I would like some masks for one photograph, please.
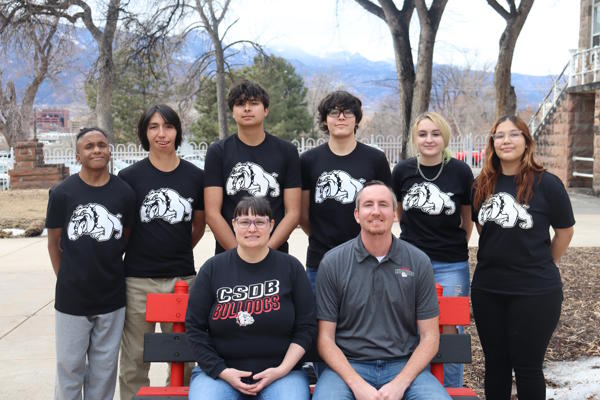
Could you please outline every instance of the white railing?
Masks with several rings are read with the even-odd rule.
[[[579,50],[571,50],[569,82],[569,86],[576,86],[600,81],[600,45],[589,49]]]
[[[488,135],[469,135],[451,137],[449,147],[454,157],[464,161],[476,171],[481,168],[483,161],[485,148]],[[147,152],[140,145],[133,143],[121,144],[111,145],[112,159],[110,167],[112,172],[116,173],[120,170],[147,156]],[[400,160],[401,148],[401,140],[398,136],[386,135],[374,135],[367,137],[360,137],[359,141],[384,151],[392,167]],[[69,146],[44,145],[44,163],[49,164],[64,164],[68,166],[71,174],[76,173],[81,169],[76,160],[74,147]],[[205,155],[210,143],[204,142],[197,143],[191,142],[184,142],[178,149],[177,153],[181,157],[203,168]],[[7,189],[9,184],[7,172],[13,165],[14,155],[11,148],[10,152],[0,153],[0,189]],[[298,148],[299,154],[326,142],[328,138],[300,138],[290,141]],[[1,178],[6,176],[5,181]]]
[[[565,73],[569,67],[572,72],[573,64],[567,64],[559,76],[555,80],[551,88],[542,101],[537,111],[531,118],[529,122],[529,128],[532,135],[536,137],[539,129],[544,126],[547,121],[547,119],[556,109],[573,76],[566,75]]]

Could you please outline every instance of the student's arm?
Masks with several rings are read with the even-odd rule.
[[[291,233],[298,225],[300,217],[301,199],[301,187],[295,187],[293,188],[286,188],[283,192],[283,199],[285,211],[285,215],[276,228],[269,239],[268,246],[273,249],[279,248],[289,237]]]
[[[301,206],[300,221],[300,225],[303,231],[308,235],[310,235],[309,209],[310,207],[310,190],[302,190],[301,197]]]
[[[574,229],[572,225],[571,227],[565,228],[554,228],[554,236],[551,242],[551,252],[555,263],[558,263],[559,260],[566,251],[570,243],[574,233]]]
[[[407,363],[400,373],[391,381],[380,388],[379,393],[386,399],[402,400],[405,392],[420,372],[427,367],[430,362],[437,352],[439,345],[439,339],[438,316],[424,320],[418,320],[417,322],[420,338],[419,343],[410,357]]]
[[[375,388],[368,383],[354,370],[341,350],[335,342],[336,323],[319,319],[318,326],[318,337],[317,342],[319,354],[329,367],[337,373],[352,391],[356,399],[379,399],[380,397]]]
[[[471,205],[461,205],[461,224],[460,228],[464,230],[466,234],[466,240],[468,244],[472,231],[473,225],[473,221],[471,220],[472,210]]]
[[[223,188],[213,186],[204,188],[204,197],[206,222],[209,226],[217,242],[226,250],[234,248],[238,245],[237,244],[234,234],[230,227],[221,214],[221,210],[223,201]]]
[[[192,247],[193,249],[202,237],[205,231],[206,221],[205,216],[205,212],[202,210],[194,210],[192,221],[192,230],[191,234],[192,240]]]
[[[48,250],[52,266],[56,276],[58,275],[62,255],[62,251],[60,247],[61,236],[62,232],[62,228],[51,228],[47,229],[48,245]]]
[[[481,236],[482,226],[478,223],[475,224],[475,225],[479,235]]]

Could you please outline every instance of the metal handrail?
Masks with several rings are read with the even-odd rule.
[[[570,64],[570,62],[565,65],[565,66],[559,76],[555,80],[552,87],[542,101],[538,109],[531,118],[529,122],[530,133],[535,137],[538,129],[543,123],[546,117],[557,105],[558,101],[565,91],[568,86],[568,80],[565,76],[565,73]],[[559,87],[559,82],[564,79],[563,84]]]

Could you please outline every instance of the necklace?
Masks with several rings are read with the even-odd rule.
[[[444,166],[444,161],[442,158],[442,162],[440,168],[438,172],[434,177],[430,179],[425,176],[420,168],[419,157],[416,158],[417,165],[417,169],[421,177],[425,180],[429,182],[432,182],[436,180],[441,174],[443,170]]]

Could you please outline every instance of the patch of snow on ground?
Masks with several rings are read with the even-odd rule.
[[[546,362],[544,369],[544,373],[546,381],[557,387],[548,387],[546,391],[546,398],[549,400],[600,400],[600,357],[595,357],[574,361]]]

